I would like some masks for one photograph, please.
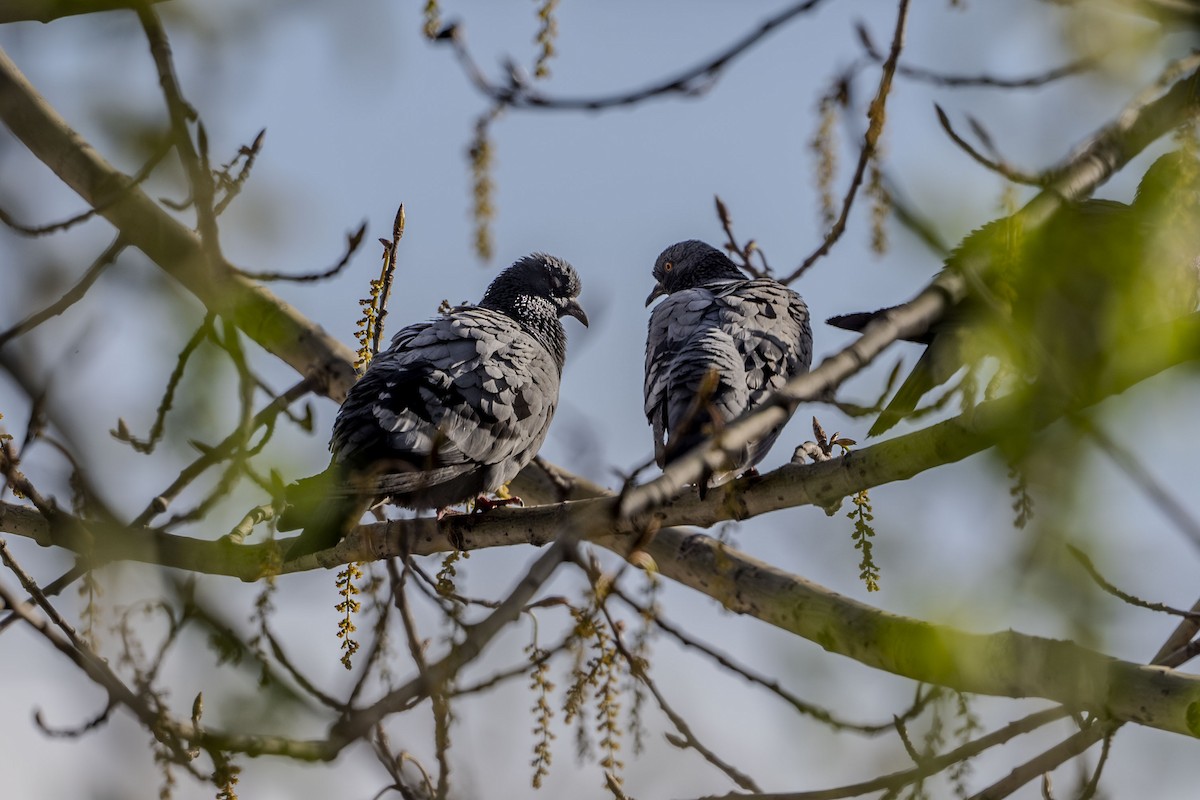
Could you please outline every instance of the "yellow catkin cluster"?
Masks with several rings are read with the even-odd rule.
[[[543,0],[537,13],[541,26],[535,38],[535,42],[540,48],[534,69],[534,76],[539,79],[550,76],[549,62],[556,54],[555,42],[558,32],[557,21],[554,13],[558,4],[558,0]]]
[[[535,692],[535,703],[531,710],[535,716],[535,723],[533,731],[535,738],[534,757],[531,763],[535,770],[531,782],[534,789],[541,788],[552,761],[551,743],[556,737],[551,728],[554,713],[549,699],[556,686],[549,678],[549,663],[548,654],[534,643],[528,646],[526,650],[533,665],[530,677],[530,688]]]
[[[426,37],[432,39],[436,37],[442,29],[441,12],[440,7],[437,0],[427,0],[423,9],[423,32]]]
[[[876,533],[871,524],[874,518],[868,493],[865,489],[856,493],[852,499],[853,509],[846,515],[854,521],[854,532],[852,536],[855,548],[861,551],[860,565],[860,577],[869,592],[879,591],[879,569],[873,559],[872,540]]]
[[[363,310],[364,316],[358,321],[355,336],[359,346],[356,354],[355,369],[361,375],[369,363],[373,355],[371,344],[380,318],[379,307],[381,296],[381,282],[373,279],[370,283],[370,294],[368,298],[360,299],[359,303]]]
[[[871,245],[874,252],[879,255],[885,254],[888,246],[886,227],[886,222],[892,207],[891,198],[884,184],[882,172],[879,165],[878,151],[870,163],[867,193],[872,199],[871,214]]]
[[[809,144],[816,157],[816,169],[817,187],[820,198],[820,207],[823,224],[827,227],[832,226],[837,218],[836,202],[833,191],[833,184],[837,166],[837,148],[836,129],[838,104],[833,96],[827,96],[821,99],[818,130]]]
[[[349,563],[346,568],[338,573],[337,580],[339,595],[342,599],[334,608],[343,615],[338,624],[337,637],[342,640],[341,649],[344,651],[340,661],[347,670],[352,669],[352,658],[359,648],[359,644],[352,635],[356,629],[352,616],[360,610],[361,604],[355,597],[361,592],[354,581],[362,578],[363,573],[356,563]]]
[[[494,148],[490,136],[490,123],[498,116],[499,110],[495,109],[484,114],[477,120],[474,137],[468,151],[472,176],[473,220],[475,224],[474,241],[476,253],[481,260],[487,261],[491,259],[494,251],[491,224],[495,216],[494,197],[495,186],[492,177],[495,159]]]

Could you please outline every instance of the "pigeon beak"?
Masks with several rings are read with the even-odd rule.
[[[648,307],[658,298],[665,295],[666,291],[661,282],[656,282],[653,291],[646,297],[645,306]]]
[[[586,327],[590,326],[587,315],[578,301],[572,298],[563,303],[560,310],[560,316],[568,315],[573,317]]]

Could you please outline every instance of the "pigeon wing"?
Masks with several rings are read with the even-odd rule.
[[[665,462],[665,445],[671,428],[672,388],[681,385],[671,377],[677,361],[687,350],[691,341],[705,328],[712,327],[717,311],[714,294],[706,288],[698,287],[672,293],[656,306],[651,313],[647,336],[644,389],[644,411],[653,431],[656,461],[661,465]]]
[[[479,492],[495,489],[531,460],[544,439],[557,400],[558,372],[548,353],[515,322],[499,312],[473,307],[456,309],[450,315],[404,329],[393,340],[392,346],[373,360],[367,372],[350,393],[335,424],[331,445],[335,461],[375,475],[366,481],[347,481],[346,491],[401,494],[441,485],[476,471],[485,473]]]

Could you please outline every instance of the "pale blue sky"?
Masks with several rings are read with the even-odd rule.
[[[473,120],[486,106],[459,71],[450,50],[420,37],[419,3],[242,4],[178,2],[162,5],[184,91],[204,118],[214,159],[223,161],[264,126],[268,134],[253,177],[222,223],[222,242],[232,262],[256,270],[314,271],[337,261],[345,234],[368,220],[367,243],[338,280],[318,287],[281,284],[274,290],[347,343],[397,202],[409,211],[388,329],[432,314],[440,300],[476,300],[499,267],[534,249],[562,255],[580,270],[591,329],[568,323],[570,347],[559,414],[543,454],[602,481],[649,458],[652,443],[641,410],[641,373],[650,267],[661,248],[683,238],[722,241],[711,198],[719,193],[732,211],[739,236],[756,238],[782,272],[797,264],[820,240],[811,151],[816,102],[835,73],[860,55],[852,24],[862,18],[882,47],[892,35],[894,3],[832,3],[778,31],[733,66],[703,99],[668,97],[602,114],[510,112],[493,126],[496,160],[495,264],[481,265],[472,254],[466,150]],[[891,610],[989,631],[1008,627],[1055,636],[1070,633],[1071,602],[1048,614],[1054,590],[1013,576],[1023,539],[1011,529],[1007,482],[986,457],[873,491],[883,590],[869,597],[859,582],[849,520],[806,507],[746,523],[734,534],[737,546],[839,591]],[[1082,78],[1034,91],[950,90],[898,79],[889,106],[886,160],[903,190],[951,242],[995,215],[1002,185],[954,147],[937,126],[932,103],[940,103],[964,132],[968,113],[978,118],[1012,161],[1035,169],[1057,160],[1115,113],[1160,62],[1117,58],[1108,78]],[[105,468],[96,478],[117,507],[134,512],[174,473],[113,443],[106,433],[120,415],[144,432],[175,352],[142,353],[147,337],[184,340],[201,316],[192,300],[147,309],[137,298],[160,274],[132,253],[96,286],[96,302],[32,337],[63,395],[73,396],[74,434]],[[85,779],[97,796],[151,796],[155,780],[142,733],[120,718],[109,732],[70,743],[46,740],[28,722],[32,707],[69,726],[103,703],[45,643],[16,629],[0,637],[0,751],[7,755],[3,781],[14,796],[69,796]],[[638,87],[713,54],[785,3],[564,1],[559,10],[559,52],[544,91],[572,96]],[[904,765],[894,740],[829,742],[777,704],[663,642],[655,672],[705,741],[772,790],[820,788]],[[113,120],[162,122],[164,114],[150,61],[130,13],[0,28],[2,46],[61,113],[115,163],[132,172],[138,161],[107,134]],[[884,719],[901,707],[912,688],[755,622],[727,615],[706,599],[673,587],[663,594],[667,614],[805,696],[861,719]],[[1027,74],[1068,62],[1062,11],[1042,3],[970,4],[960,12],[943,3],[914,3],[905,59],[912,64],[960,73]],[[1069,521],[1071,536],[1092,536],[1100,567],[1133,592],[1180,606],[1194,601],[1196,552],[1102,462],[1084,515]],[[940,266],[936,258],[893,223],[886,257],[871,254],[864,202],[841,243],[796,286],[813,308],[817,360],[850,339],[821,322],[831,314],[903,301]],[[527,796],[532,696],[516,684],[489,701],[462,703],[454,753],[460,796]],[[1117,434],[1142,449],[1155,473],[1195,508],[1189,380],[1168,375],[1110,405],[1131,411]],[[111,233],[94,223],[55,242],[28,242],[0,230],[0,328],[45,301],[45,275],[79,273]],[[494,76],[504,55],[530,65],[536,26],[533,3],[446,2],[446,16],[460,18],[477,61]],[[259,800],[297,796],[287,776],[303,775],[307,792],[368,798],[384,779],[366,752],[354,751],[352,769],[295,768],[279,761],[249,761],[241,794]],[[714,769],[661,743],[662,720],[652,711],[651,756],[627,755],[627,788],[643,800],[726,791]],[[58,218],[82,206],[3,132],[0,137],[0,203],[34,222]],[[281,580],[276,627],[300,651],[334,649],[332,575],[304,575]],[[1193,743],[1153,731],[1127,730],[1117,739],[1107,784],[1113,796],[1130,796],[1195,752]],[[1107,652],[1137,660],[1150,656],[1171,623],[1092,598],[1105,609],[1092,620]],[[320,400],[314,437],[290,436],[273,450],[286,478],[321,468],[335,405]],[[532,556],[521,549],[474,555],[464,568],[469,594],[499,596]],[[543,797],[599,796],[602,777],[596,767],[574,765],[572,733],[560,726],[557,758]],[[861,439],[867,426],[820,407],[802,409],[764,466],[784,462],[817,413],[827,429]],[[227,431],[231,398],[219,395],[206,431],[172,431],[176,462],[190,458],[183,441]],[[217,580],[210,586],[235,620],[248,616],[255,588]],[[174,666],[181,709],[203,684],[212,659]],[[1038,747],[1017,744],[976,770],[994,779]],[[5,379],[0,379],[0,407],[13,431],[24,425],[25,408]],[[872,395],[902,348],[847,389],[855,399]],[[18,541],[18,553],[45,577],[66,560]],[[398,722],[394,739],[426,755],[423,719]],[[488,664],[512,664],[526,640],[523,630],[496,644]],[[1127,200],[1147,155],[1101,193]],[[113,573],[123,590],[154,589],[149,569]],[[879,73],[867,69],[856,83],[856,128]],[[980,701],[991,723],[1019,716],[1012,701]],[[294,379],[287,369],[262,356],[261,367],[281,389]],[[843,148],[836,189],[845,187],[853,152]],[[212,794],[182,778],[180,799]],[[326,684],[342,679],[335,656],[327,656]],[[51,478],[62,471],[56,460],[38,456]],[[1190,44],[1178,34],[1166,43],[1178,55]],[[178,189],[159,181],[150,190],[177,197]],[[131,482],[146,489],[140,497],[119,491]]]

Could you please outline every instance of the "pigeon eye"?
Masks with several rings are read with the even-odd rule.
[[[674,266],[673,262],[667,261],[664,265],[664,272],[671,272]]]

